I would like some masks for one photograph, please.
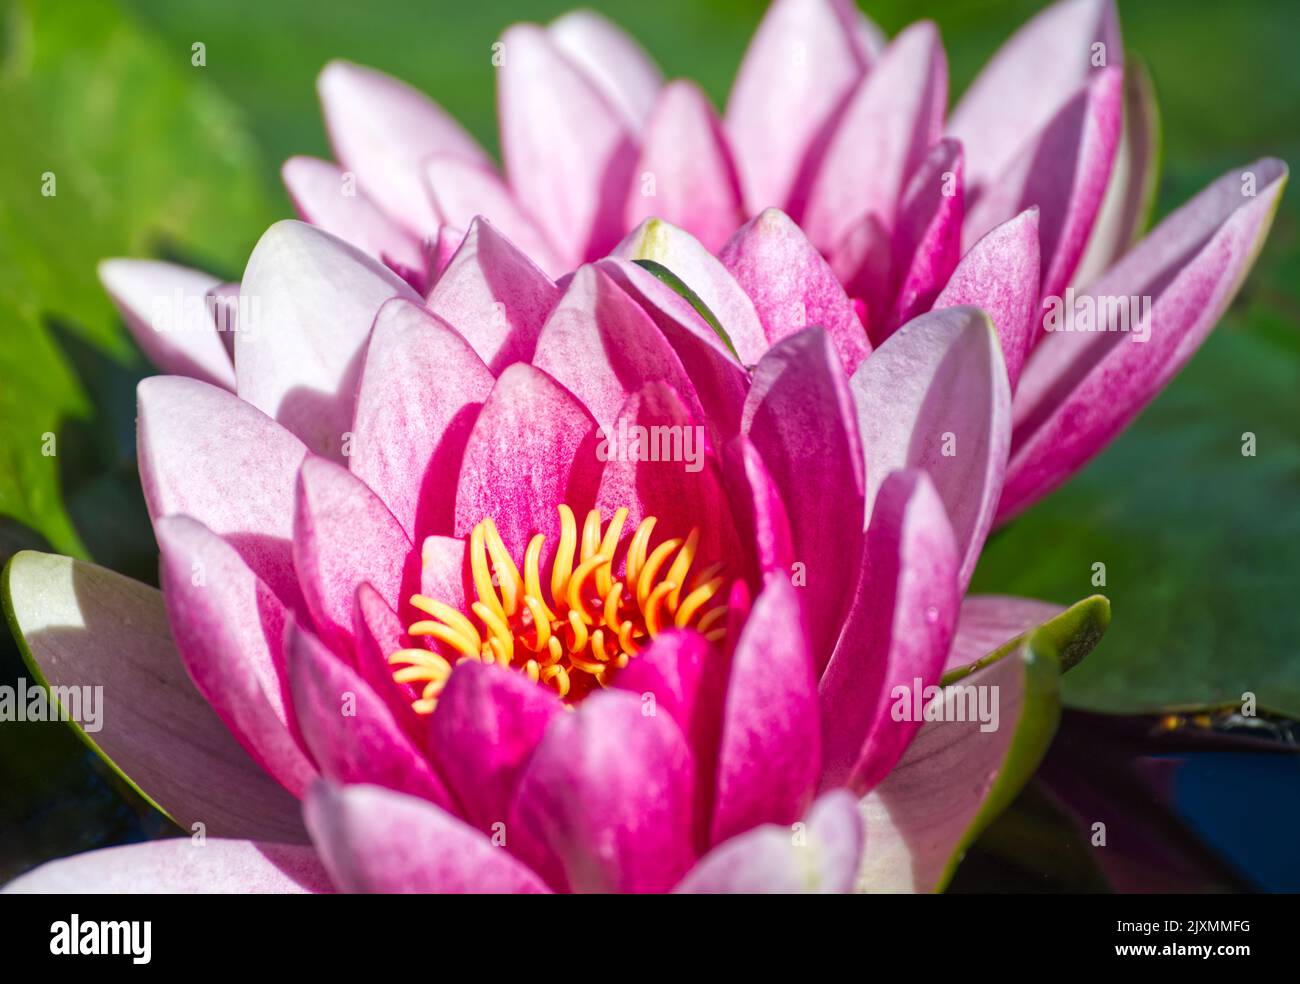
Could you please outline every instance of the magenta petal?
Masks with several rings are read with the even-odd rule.
[[[709,250],[718,250],[741,222],[742,210],[736,173],[720,123],[706,96],[694,83],[680,80],[668,84],[661,92],[643,138],[641,154],[627,198],[624,223],[630,228],[649,218],[660,217],[692,233]]]
[[[304,806],[307,824],[325,865],[337,886],[343,891],[365,893],[428,893],[451,894],[533,893],[549,891],[534,873],[475,829],[426,800],[370,785],[336,786],[323,781],[312,788]]]
[[[579,892],[661,892],[675,884],[693,860],[691,841],[693,766],[688,744],[670,714],[645,715],[638,695],[610,690],[592,694],[573,713],[556,715],[519,779],[508,825],[512,848],[544,874],[553,885]]]
[[[1102,65],[1121,65],[1124,57],[1114,0],[1067,0],[1051,5],[1025,25],[1003,45],[968,88],[950,117],[949,132],[962,141],[967,153],[969,185],[976,190],[997,178],[1018,153],[1027,135],[1041,129],[1098,70],[1097,58],[1103,59]]]
[[[716,844],[763,822],[791,823],[801,816],[815,791],[821,763],[820,727],[812,653],[804,615],[795,589],[783,573],[773,573],[766,580],[745,622],[732,657],[721,730],[714,806],[709,842]]]
[[[361,359],[377,311],[390,296],[420,300],[405,282],[375,259],[321,229],[295,221],[281,221],[265,232],[251,255],[241,285],[241,317],[234,345],[238,396],[277,420],[316,452],[341,460],[345,436],[351,426]]]
[[[1063,606],[1038,600],[1013,596],[969,595],[962,602],[954,637],[944,668],[944,672],[967,667],[990,654],[1008,642],[1046,622],[1066,610]]]
[[[634,129],[642,128],[650,114],[662,82],[662,76],[652,60],[633,38],[606,18],[591,10],[578,9],[565,13],[547,26],[547,33],[554,44],[570,61],[577,65],[624,116]]]
[[[810,185],[808,203],[799,218],[809,237],[820,249],[829,251],[839,244],[854,222],[872,213],[888,228],[892,229],[905,185],[940,136],[947,97],[947,63],[936,26],[923,20],[908,27],[895,38],[849,100],[830,137],[824,155]]]
[[[418,236],[432,234],[437,224],[423,186],[422,162],[438,153],[485,165],[490,161],[475,141],[443,110],[417,90],[381,72],[344,61],[329,62],[318,78],[317,86],[334,154],[344,169],[356,173],[362,188],[390,217]]]
[[[847,373],[852,373],[870,351],[870,343],[848,297],[834,272],[795,223],[778,209],[767,209],[736,232],[718,256],[753,301],[767,341],[774,344],[814,324],[828,332]]]
[[[426,294],[430,292],[450,263],[455,253],[464,241],[466,233],[460,228],[444,224],[439,226],[437,233],[425,243],[428,273]]]
[[[880,331],[876,326],[885,326],[891,312],[893,280],[893,240],[890,232],[877,215],[869,214],[852,223],[841,240],[828,254],[828,261],[847,292],[866,309],[858,312],[870,334]]]
[[[348,461],[350,469],[382,499],[412,541],[421,533],[451,531],[456,476],[473,421],[494,383],[491,373],[464,339],[445,322],[422,307],[399,299],[385,303],[377,315],[362,372]]]
[[[300,605],[301,597],[291,557],[295,481],[306,450],[296,437],[252,406],[228,392],[195,380],[178,377],[151,377],[139,383],[137,444],[141,482],[148,510],[155,523],[171,514],[188,514],[231,543],[258,578],[267,583],[287,606]]]
[[[451,797],[425,757],[408,739],[385,704],[341,657],[325,648],[315,636],[293,624],[287,634],[286,649],[294,713],[305,742],[324,777],[339,783],[370,783],[429,800],[450,809]]]
[[[625,667],[613,676],[612,687],[639,695],[646,713],[666,713],[671,715],[683,732],[693,742],[700,734],[696,715],[702,711],[699,700],[708,660],[717,658],[717,654],[697,631],[675,629],[662,632]],[[696,749],[697,762],[702,749]]]
[[[99,278],[143,352],[162,372],[192,377],[231,390],[236,387],[233,365],[219,335],[207,297],[221,283],[218,279],[202,272],[160,261],[124,259],[110,259],[99,262]]]
[[[559,523],[556,507],[565,502],[580,516],[590,507],[598,476],[594,445],[595,422],[580,403],[546,374],[526,364],[514,364],[501,374],[483,407],[468,440],[457,487],[454,533],[465,537],[482,519],[491,517],[512,557],[521,558],[533,533],[543,532],[550,543],[557,543]]]
[[[643,309],[606,274],[594,265],[583,265],[575,273],[538,337],[533,363],[579,398],[602,427],[611,427],[628,395],[650,382],[662,381],[673,387],[690,405],[693,417],[703,417],[690,380],[677,356]]]
[[[757,449],[749,438],[742,435],[735,438],[725,449],[725,472],[733,517],[738,525],[742,543],[751,544],[757,569],[754,573],[764,575],[772,571],[789,572],[794,561],[794,551],[788,514],[779,491]]]
[[[396,667],[388,662],[388,656],[399,649],[416,647],[421,643],[407,636],[405,627],[392,606],[367,582],[358,588],[354,611],[355,665],[364,682],[382,699],[395,719],[409,735],[422,736],[426,729],[425,718],[413,710],[412,703],[421,696],[421,687],[413,683],[398,683],[392,678]]]
[[[380,499],[358,477],[326,459],[310,456],[303,462],[299,475],[294,526],[293,555],[304,597],[318,633],[332,650],[349,654],[354,646],[353,609],[356,592],[362,583],[369,582],[384,598],[398,599],[407,567],[413,557],[413,546],[402,528]]]
[[[124,845],[79,854],[46,863],[5,885],[3,894],[117,895],[126,894],[289,894],[333,892],[330,881],[315,851],[309,847],[275,843],[210,838],[199,844],[187,837]]]
[[[465,820],[488,832],[507,821],[510,802],[518,775],[531,756],[552,718],[565,708],[553,691],[538,685],[519,672],[470,660],[456,666],[429,721],[428,739],[431,752],[462,808]]]
[[[420,290],[426,274],[426,262],[418,239],[379,209],[365,193],[355,187],[355,176],[326,161],[297,155],[285,161],[281,171],[282,179],[300,217],[386,263]]]
[[[819,686],[824,755],[823,787],[847,785],[861,795],[892,769],[921,723],[893,720],[890,711],[897,687],[929,686],[938,683],[952,637],[960,600],[957,545],[943,505],[925,472],[903,471],[891,473],[880,488],[869,527],[855,597],[841,635]]]
[[[502,150],[510,187],[517,200],[528,204],[543,229],[571,267],[606,252],[622,233],[622,207],[636,158],[636,147],[630,125],[585,73],[560,51],[546,32],[534,25],[516,24],[502,35],[504,62],[498,69],[498,99]]]
[[[768,207],[788,208],[810,163],[814,161],[829,128],[846,98],[874,60],[857,10],[851,0],[778,0],[770,6],[751,41],[735,79],[726,109],[726,126],[737,158],[747,211],[753,215]]]
[[[843,791],[832,791],[816,799],[803,822],[792,825],[765,824],[740,834],[718,845],[696,864],[673,891],[685,894],[845,894],[853,892],[864,842],[863,826],[855,797]]]
[[[171,516],[156,521],[155,530],[161,551],[161,580],[173,634],[183,662],[194,683],[244,748],[294,795],[301,796],[317,771],[290,732],[281,648],[286,615],[283,606],[226,542],[189,516]]]
[[[456,253],[436,282],[427,300],[427,307],[452,326],[469,342],[484,363],[497,375],[513,361],[531,361],[539,332],[561,294],[546,274],[487,221],[475,219]]]
[[[1110,179],[1122,123],[1123,71],[1117,66],[1101,70],[1035,134],[997,176],[982,189],[972,190],[964,232],[966,249],[998,225],[1036,204],[1040,209],[1039,226],[1042,278],[1039,296],[1048,297],[1062,294],[1082,257]]]
[[[547,237],[521,203],[515,201],[502,179],[491,168],[454,158],[436,157],[427,162],[425,173],[437,213],[442,224],[460,228],[469,228],[476,217],[484,216],[551,277],[558,277],[569,269]]]
[[[1006,465],[1010,436],[1010,398],[1008,380],[992,325],[981,311],[968,307],[932,312],[905,324],[865,361],[854,376],[851,385],[868,466],[866,496],[869,509],[888,473],[905,468],[919,468],[929,473],[952,522],[961,558],[960,582],[963,588],[969,581],[992,521]]]
[[[1187,361],[1226,310],[1263,244],[1288,175],[1286,165],[1275,159],[1264,159],[1223,176],[1170,216],[1083,295],[1074,298],[1076,308],[1089,304],[1098,311],[1092,331],[1052,331],[1026,364],[1016,402],[1013,452],[998,513],[999,520],[1015,514],[1061,483],[1118,433]],[[1128,332],[1120,330],[1119,307],[1128,316],[1131,302],[1149,297],[1149,315],[1131,320]]]
[[[1040,248],[1038,238],[1038,210],[1035,205],[993,229],[973,245],[962,258],[933,305],[935,310],[968,305],[983,310],[993,322],[1001,347],[1011,389],[1014,395],[1029,348],[1032,334],[1039,320]]]
[[[796,576],[800,578],[819,666],[828,657],[852,588],[844,573],[855,569],[862,544],[864,471],[863,454],[849,385],[827,334],[812,327],[773,346],[757,366],[744,414],[745,430],[766,465],[789,511]]]

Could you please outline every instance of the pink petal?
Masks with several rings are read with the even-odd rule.
[[[331,61],[318,77],[317,86],[333,150],[343,169],[357,174],[362,190],[392,218],[417,236],[432,234],[437,224],[423,185],[422,163],[433,155],[446,155],[488,166],[489,160],[477,143],[444,111],[418,90],[381,72],[344,61]]]
[[[487,221],[475,218],[454,256],[436,282],[428,298],[427,307],[452,326],[468,341],[480,358],[497,375],[511,362],[531,360],[539,331],[561,294],[549,277]]]
[[[726,111],[726,124],[741,175],[746,210],[753,215],[768,207],[788,208],[824,142],[825,135],[851,91],[874,61],[858,12],[849,0],[778,0],[770,6],[751,41],[732,88]]]
[[[413,543],[427,532],[449,532],[453,525],[454,481],[473,422],[494,381],[492,375],[467,342],[444,321],[421,306],[398,299],[385,303],[376,318],[359,385],[349,468],[385,502]]]
[[[1263,244],[1288,175],[1285,163],[1268,157],[1222,177],[1164,220],[1142,243],[1113,267],[1074,305],[1103,303],[1098,319],[1108,330],[1053,331],[1027,364],[1016,400],[1014,445],[998,517],[1007,519],[1058,485],[1112,439],[1183,366],[1226,310]],[[1114,305],[1119,301],[1128,315],[1130,299],[1150,298],[1150,316],[1132,321],[1124,333]]]
[[[355,176],[331,163],[310,157],[296,156],[287,160],[281,168],[282,178],[300,218],[332,234],[385,263],[417,290],[421,289],[426,275],[426,263],[418,239],[379,209],[367,195],[355,186]]]
[[[450,894],[536,893],[549,891],[533,872],[470,826],[426,800],[370,785],[336,786],[322,781],[313,787],[304,805],[306,820],[323,861],[336,885],[343,891],[365,893],[425,893]]]
[[[413,683],[398,683],[392,678],[396,667],[388,662],[388,656],[399,649],[416,647],[422,643],[407,636],[405,626],[391,605],[367,582],[358,588],[354,610],[355,664],[362,679],[383,701],[395,719],[407,733],[418,738],[423,736],[427,728],[426,719],[412,710],[412,702],[420,697],[421,687]]]
[[[818,248],[829,251],[840,243],[854,222],[874,213],[887,229],[893,227],[898,206],[907,182],[941,134],[947,95],[947,64],[936,26],[923,20],[910,26],[896,37],[867,76],[858,86],[831,134],[823,157],[811,183],[806,210],[801,215],[801,224]]]
[[[673,891],[684,894],[846,894],[853,891],[864,842],[863,826],[855,798],[844,791],[832,791],[819,798],[810,808],[806,820],[792,825],[766,824],[747,831],[718,845],[696,864]]]
[[[743,219],[736,171],[718,117],[702,91],[692,82],[677,80],[663,88],[649,122],[625,208],[625,225],[630,228],[649,218],[660,217],[690,232],[709,250],[719,250]]]
[[[820,724],[810,641],[796,590],[783,573],[775,572],[767,578],[742,629],[732,658],[722,725],[710,843],[718,843],[761,823],[791,823],[800,817],[814,794],[821,763]]]
[[[944,668],[945,673],[971,665],[1010,641],[1065,611],[1063,606],[1033,599],[1010,596],[969,595],[962,602],[955,634]]]
[[[959,581],[963,589],[968,584],[993,519],[1007,458],[1010,435],[1010,397],[1007,376],[992,326],[983,313],[970,307],[931,312],[904,325],[862,364],[851,383],[867,464],[866,499],[869,510],[890,471],[915,467],[928,472],[951,520],[961,558]]]
[[[863,523],[863,454],[847,380],[826,333],[811,327],[774,345],[757,366],[744,414],[744,430],[760,454],[789,511],[796,569],[806,587],[802,588],[819,666],[828,658],[851,590],[844,573],[855,569],[861,548]]]
[[[753,442],[747,436],[739,435],[727,446],[725,456],[726,477],[733,519],[737,523],[742,543],[751,544],[757,569],[753,573],[760,576],[776,570],[788,573],[795,558],[788,514],[777,487]]]
[[[830,336],[847,373],[851,373],[871,349],[865,331],[836,275],[788,215],[776,209],[766,209],[737,232],[719,253],[719,258],[752,300],[768,343],[776,343],[814,324],[823,327]]]
[[[1122,65],[1124,56],[1114,0],[1064,0],[1047,8],[1021,28],[998,51],[967,90],[951,115],[948,132],[962,141],[967,153],[969,187],[977,190],[996,179],[1020,152],[1027,136],[1041,130],[1103,65]],[[1101,67],[1095,62],[1104,57]]]
[[[294,713],[306,744],[324,777],[339,783],[370,783],[429,800],[450,809],[451,797],[426,758],[405,735],[382,700],[338,655],[326,649],[314,635],[292,624],[287,633],[286,648]]]
[[[307,450],[296,437],[252,406],[224,390],[182,377],[152,377],[139,383],[137,444],[141,482],[148,510],[155,523],[171,514],[187,514],[228,540],[258,578],[272,588],[283,602],[292,607],[302,604],[291,554],[296,474]]]
[[[662,82],[661,73],[641,46],[629,35],[607,19],[594,11],[580,9],[567,12],[547,26],[547,33],[557,49],[586,74],[613,106],[623,114],[632,128],[637,131],[646,124]]]
[[[673,886],[692,862],[691,833],[693,773],[691,753],[679,728],[668,714],[645,715],[638,696],[607,690],[586,698],[573,713],[556,715],[520,777],[508,825],[513,849],[556,884],[578,892],[661,892]]]
[[[861,795],[891,770],[921,723],[895,720],[890,713],[898,686],[910,688],[918,678],[924,687],[938,683],[954,630],[960,599],[957,546],[942,502],[924,471],[903,471],[891,473],[880,488],[869,527],[855,597],[838,643],[819,685],[824,753],[823,788],[846,784]]]
[[[531,366],[516,363],[502,372],[483,407],[468,440],[457,487],[454,528],[456,536],[466,536],[484,518],[492,517],[512,557],[521,558],[533,533],[543,532],[550,544],[558,543],[558,504],[566,503],[582,516],[592,500],[597,477],[594,444],[595,423],[579,402],[547,375]]]
[[[511,190],[518,201],[529,203],[539,222],[570,267],[605,253],[622,233],[622,206],[637,154],[633,134],[623,115],[570,59],[563,54],[544,30],[530,24],[516,24],[502,35],[504,62],[498,70],[498,100],[503,156]]]
[[[1038,232],[1038,208],[1034,206],[990,231],[963,256],[934,303],[934,310],[969,305],[983,310],[994,324],[1007,370],[1011,391],[1015,392],[1034,330],[1041,316],[1039,301],[1040,263]]]
[[[376,260],[322,230],[296,221],[281,221],[264,233],[251,255],[242,281],[240,302],[249,315],[241,318],[235,344],[238,396],[279,421],[315,451],[340,460],[344,436],[351,426],[361,358],[375,316],[383,302],[392,297],[420,300],[407,284]]]
[[[1111,175],[1122,122],[1123,72],[1118,66],[1097,71],[1087,84],[1046,123],[996,177],[983,188],[968,194],[971,201],[964,230],[966,249],[993,228],[1036,204],[1040,210],[1039,231],[1042,259],[1041,297],[1060,295],[1075,271],[1091,233]]]
[[[893,298],[893,235],[876,214],[869,214],[851,223],[840,242],[828,252],[828,262],[850,296],[862,303],[866,312],[859,312],[870,334],[880,331],[888,319]]]
[[[54,688],[103,687],[98,721],[83,703],[77,726],[82,736],[128,783],[187,832],[200,821],[211,836],[264,838],[285,841],[305,842],[298,804],[245,753],[187,676],[173,642],[162,597],[157,590],[100,567],[65,557],[23,551],[13,556],[5,573],[6,609],[36,681],[29,684],[29,693],[41,684]],[[64,702],[70,714],[78,714],[78,703]]]
[[[281,647],[286,616],[285,609],[229,544],[189,516],[172,516],[156,521],[155,530],[162,556],[161,579],[172,632],[185,667],[198,689],[251,756],[296,796],[301,796],[317,771],[290,731]]]
[[[455,794],[466,820],[491,834],[494,825],[505,824],[517,778],[537,746],[550,721],[565,708],[553,691],[534,683],[522,673],[469,660],[456,666],[429,721],[428,739],[431,752]]]
[[[10,882],[3,890],[5,894],[117,895],[128,894],[292,894],[333,892],[329,878],[312,848],[287,844],[211,838],[198,845],[188,837],[117,846],[50,861]]]
[[[702,736],[703,719],[712,709],[703,706],[701,698],[709,661],[717,659],[717,653],[696,631],[672,629],[661,633],[623,669],[613,675],[612,687],[639,695],[646,713],[664,712],[672,717],[686,736],[696,745],[695,739]],[[703,749],[696,746],[697,761]]]
[[[443,225],[469,229],[476,217],[485,216],[506,237],[552,278],[560,276],[570,268],[522,204],[516,201],[500,177],[489,167],[450,157],[435,157],[428,161],[425,172],[436,211]]]
[[[308,456],[302,465],[298,476],[293,548],[295,568],[317,632],[330,648],[340,653],[350,653],[354,647],[353,624],[354,597],[361,584],[368,582],[386,599],[402,597],[404,582],[412,587],[416,580],[413,546],[396,519],[378,497],[362,481],[342,467],[319,457]]]

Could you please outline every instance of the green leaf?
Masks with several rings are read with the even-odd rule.
[[[708,324],[738,362],[740,358],[729,336],[717,318],[701,298],[673,272],[662,264],[650,259],[634,259],[634,263],[645,269],[683,298],[688,301]]]
[[[1062,673],[1069,671],[1095,649],[1110,623],[1110,603],[1104,596],[1095,595],[1077,602],[1069,608],[1038,626],[1017,636],[966,666],[949,669],[942,678],[942,685],[954,683],[1014,652],[1036,631],[1050,641],[1059,658]]]

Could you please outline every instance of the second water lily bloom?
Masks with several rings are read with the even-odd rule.
[[[12,890],[80,890],[677,891],[929,890],[942,886],[972,835],[1019,788],[1051,733],[1057,667],[1083,656],[1106,625],[1104,602],[1092,601],[1066,613],[1034,601],[961,598],[990,521],[1007,449],[1010,394],[995,335],[983,313],[963,306],[919,317],[898,331],[849,377],[836,333],[812,325],[771,337],[739,391],[731,356],[709,326],[682,319],[665,294],[653,317],[617,277],[650,272],[621,260],[580,267],[560,288],[485,221],[476,220],[426,300],[379,261],[323,231],[295,221],[272,226],[252,254],[240,288],[256,321],[233,332],[234,389],[183,376],[152,377],[139,386],[139,471],[161,553],[162,592],[66,558],[20,553],[6,569],[5,600],[33,667],[45,681],[101,679],[118,712],[93,739],[104,754],[186,830],[203,823],[208,842],[166,841],[101,851],[49,864],[13,883]],[[896,715],[898,687],[931,686],[980,662],[964,683],[1002,695],[996,732],[957,716]],[[702,451],[698,467],[672,451],[687,428]],[[654,452],[610,435],[654,435]]]

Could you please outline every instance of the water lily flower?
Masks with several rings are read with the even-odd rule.
[[[618,259],[582,266],[560,287],[487,222],[475,220],[426,300],[379,260],[320,229],[294,221],[275,224],[256,246],[240,284],[232,382],[160,375],[139,385],[140,476],[161,554],[161,592],[91,565],[28,551],[6,566],[4,604],[35,675],[53,688],[74,681],[105,686],[104,729],[86,738],[191,837],[109,849],[50,863],[10,884],[10,890],[409,891],[765,891],[930,890],[944,885],[964,847],[1025,781],[1054,726],[1056,674],[1093,645],[1107,619],[1100,599],[1066,611],[1014,598],[961,599],[1005,463],[1010,392],[993,328],[978,309],[958,305],[909,321],[849,376],[836,332],[811,325],[767,341],[735,404],[728,402],[736,360],[683,294],[651,313],[615,275],[649,270]],[[1003,723],[988,731],[966,715],[941,713],[961,695],[939,696],[933,718],[907,710],[947,674],[994,691]]]

